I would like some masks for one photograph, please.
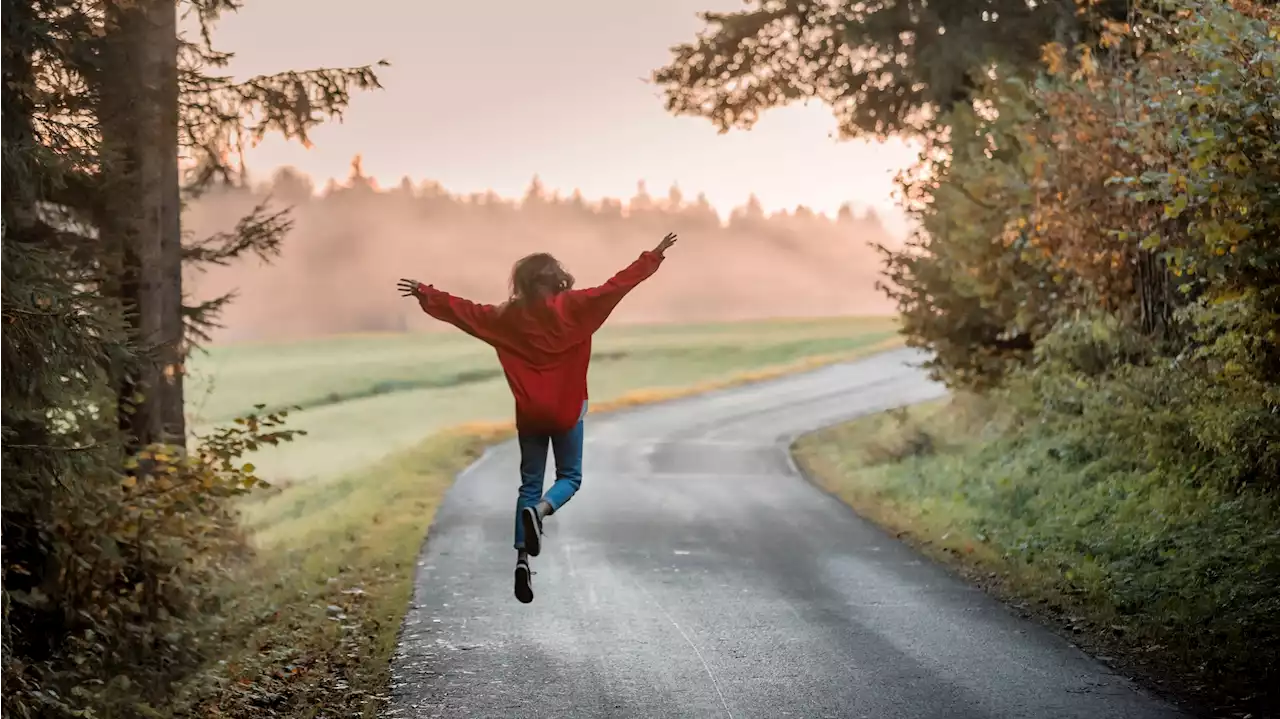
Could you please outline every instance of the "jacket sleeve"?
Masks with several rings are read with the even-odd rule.
[[[436,289],[429,285],[419,284],[420,297],[419,301],[424,312],[436,319],[448,323],[477,338],[491,344],[497,339],[496,324],[497,311],[494,305],[481,305]]]
[[[620,301],[633,289],[656,272],[661,264],[663,257],[651,251],[646,251],[636,260],[600,286],[566,293],[566,305],[568,311],[580,325],[591,332],[598,330]]]

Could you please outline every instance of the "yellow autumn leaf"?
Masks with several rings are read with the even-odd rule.
[[[1065,55],[1065,49],[1061,44],[1056,42],[1045,45],[1042,51],[1042,60],[1045,64],[1049,74],[1057,74],[1061,72]]]
[[[1092,55],[1091,49],[1087,46],[1081,46],[1079,59],[1080,67],[1080,73],[1085,77],[1092,77],[1096,75],[1097,69],[1096,63]]]

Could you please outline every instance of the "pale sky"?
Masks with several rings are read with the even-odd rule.
[[[701,26],[697,11],[739,9],[740,0],[547,0],[543,2],[404,0],[249,0],[240,12],[223,18],[216,37],[221,49],[237,53],[232,68],[237,76],[282,70],[391,61],[380,73],[385,90],[356,95],[344,122],[317,130],[312,150],[271,137],[247,156],[252,173],[263,178],[280,165],[294,165],[318,180],[347,177],[352,156],[362,154],[365,172],[385,187],[403,178],[438,180],[453,192],[493,191],[518,198],[536,173],[548,188],[567,194],[578,187],[587,198],[632,196],[640,179],[658,196],[676,181],[688,198],[702,191],[721,212],[755,193],[767,211],[803,205],[833,214],[842,202],[875,206],[893,230],[899,228],[892,195],[894,174],[914,160],[916,152],[902,143],[836,142],[834,121],[824,105],[795,106],[767,113],[753,130],[721,135],[703,118],[675,118],[664,110],[659,89],[644,82],[652,70],[668,61],[670,46],[691,39]]]

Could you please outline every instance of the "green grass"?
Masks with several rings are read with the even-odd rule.
[[[255,343],[216,348],[192,361],[188,408],[197,433],[249,411],[258,403],[274,408],[297,406],[304,408],[291,416],[290,427],[309,432],[297,442],[257,453],[253,460],[265,478],[290,482],[332,478],[363,467],[436,431],[464,423],[506,420],[513,412],[510,396],[493,351],[459,332],[450,330],[430,333],[341,337],[286,344]],[[857,350],[893,337],[897,326],[891,318],[854,318],[708,325],[628,326],[607,329],[597,335],[590,379],[593,403],[613,400],[637,389],[682,387],[813,356]]]
[[[868,417],[801,438],[795,449],[798,461],[815,480],[862,514],[1020,606],[1142,675],[1173,679],[1181,693],[1213,703],[1247,703],[1276,690],[1280,641],[1280,503],[1272,493],[1226,491],[1134,470],[1133,459],[1100,452],[1071,455],[1080,440],[1056,425],[1017,425],[986,401],[961,397]]]
[[[224,658],[181,689],[175,706],[191,715],[237,717],[301,717],[326,716],[376,716],[385,699],[390,660],[410,593],[416,557],[440,501],[455,476],[489,444],[510,434],[510,398],[503,381],[471,375],[498,366],[490,352],[468,337],[436,334],[350,337],[286,345],[245,345],[215,350],[199,367],[204,379],[203,417],[224,422],[256,404],[308,406],[290,424],[313,433],[272,458],[276,466],[313,480],[282,484],[243,503],[244,526],[257,553],[226,591],[215,643]],[[795,371],[898,344],[891,320],[853,319],[721,325],[623,328],[600,334],[590,377],[596,411],[666,399]],[[276,479],[269,466],[255,457],[264,478]],[[337,457],[348,450],[358,458]]]

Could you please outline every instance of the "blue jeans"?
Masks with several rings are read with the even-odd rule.
[[[521,455],[520,473],[522,480],[517,504],[515,524],[515,547],[518,551],[524,548],[523,525],[520,518],[520,511],[526,507],[536,507],[539,501],[544,499],[551,505],[552,511],[557,511],[574,495],[581,485],[584,432],[584,421],[588,404],[584,402],[581,414],[577,423],[573,428],[556,435],[520,433],[518,439]],[[543,490],[549,444],[555,456],[556,480],[544,496]]]

